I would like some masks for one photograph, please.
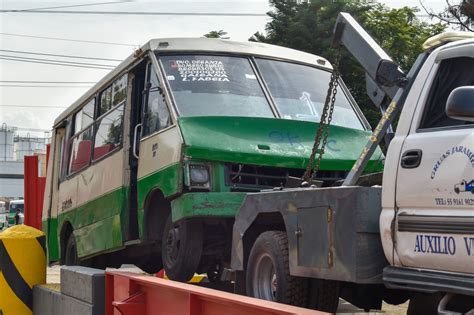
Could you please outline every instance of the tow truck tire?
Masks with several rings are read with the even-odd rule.
[[[339,282],[337,281],[321,279],[311,279],[310,285],[309,294],[308,308],[314,309],[325,312],[332,313],[336,313],[339,303],[339,295],[340,289]]]
[[[256,240],[250,252],[247,268],[246,281],[247,295],[253,297],[298,306],[305,307],[307,303],[308,291],[308,280],[304,278],[291,276],[289,270],[289,261],[288,242],[286,232],[276,231],[268,231],[261,234]]]
[[[426,294],[422,293],[414,293],[409,302],[409,303],[406,315],[416,315],[420,314],[429,315],[438,315],[438,305],[443,296],[441,293]]]
[[[162,243],[162,262],[167,276],[172,280],[185,282],[191,280],[198,267],[201,259],[203,243],[203,234],[202,223],[198,220],[183,220],[173,223],[170,214],[165,225]]]
[[[70,266],[79,265],[79,261],[77,253],[77,246],[75,240],[74,235],[71,233],[68,238],[66,245],[65,252],[64,263],[65,265]]]

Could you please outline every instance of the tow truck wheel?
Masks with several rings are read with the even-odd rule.
[[[173,223],[170,214],[165,225],[162,244],[162,256],[163,266],[168,277],[173,280],[180,281],[187,281],[191,279],[198,268],[202,253],[203,239],[202,223],[197,220],[183,220]]]
[[[66,245],[65,251],[65,255],[64,264],[68,266],[70,266],[79,265],[79,262],[77,254],[77,246],[75,240],[74,235],[71,233],[68,238]]]
[[[289,263],[288,242],[286,232],[276,231],[269,231],[263,233],[258,237],[251,250],[248,262],[246,279],[247,295],[257,298],[305,307],[308,295],[308,279],[291,276],[289,270]]]

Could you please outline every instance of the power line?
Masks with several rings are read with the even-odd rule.
[[[7,33],[0,32],[0,35],[11,36],[21,37],[32,38],[40,39],[55,40],[61,41],[78,42],[84,43],[99,44],[111,45],[122,46],[133,47],[137,47],[138,45],[129,44],[112,42],[95,41],[85,40],[72,39],[60,38],[52,37],[38,36],[21,34]]]
[[[19,85],[4,85],[0,84],[0,87],[4,87],[23,88],[89,88],[93,85],[85,86],[79,86],[63,85],[59,86],[59,85]]]
[[[21,60],[44,61],[56,63],[78,65],[97,66],[115,68],[115,66],[113,65],[101,64],[89,63],[77,62],[58,60],[35,58],[25,57],[10,55],[4,55],[0,54],[0,57],[10,58],[14,58],[20,60]]]
[[[83,68],[90,68],[95,69],[110,70],[114,68],[114,66],[110,66],[104,67],[105,66],[86,65],[78,65],[77,63],[59,62],[54,61],[50,62],[46,61],[30,60],[35,58],[30,58],[8,57],[4,57],[0,54],[0,59],[12,61],[25,62],[29,63],[44,64],[52,65],[65,66]]]
[[[68,5],[49,7],[34,8],[26,9],[19,9],[5,10],[11,12],[31,11],[49,9],[67,8],[74,7],[94,6],[98,5],[115,4],[120,3],[131,2],[133,1],[128,0],[123,0],[125,1],[104,2],[100,3],[82,4],[72,5]]]
[[[49,132],[52,130],[48,129],[44,129],[32,128],[16,127],[17,126],[13,127],[17,130],[27,131],[42,132]]]
[[[55,84],[94,84],[98,82],[88,81],[38,81],[18,80],[0,80],[0,83],[28,83]]]
[[[90,57],[83,56],[65,55],[58,54],[42,53],[26,51],[12,50],[8,50],[0,49],[0,51],[7,52],[25,54],[37,55],[46,56],[50,56],[67,58],[82,59],[98,60],[107,61],[115,61],[119,62],[123,60],[106,58]]]
[[[55,106],[39,105],[35,106],[31,105],[0,105],[0,107],[14,107],[31,108],[57,108],[64,109],[68,107],[60,106]]]
[[[267,17],[267,13],[234,13],[226,12],[222,13],[216,12],[203,12],[199,13],[195,12],[169,12],[137,11],[133,12],[129,11],[81,11],[59,10],[44,10],[38,11],[26,10],[18,11],[4,10],[0,10],[0,13],[12,12],[13,13],[31,13],[64,14],[75,14],[98,15],[135,15],[168,16],[219,16],[242,17]]]

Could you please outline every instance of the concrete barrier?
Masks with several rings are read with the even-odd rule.
[[[59,285],[57,285],[57,288],[53,287],[50,285],[38,285],[33,288],[33,315],[62,315],[60,308],[61,302],[61,294],[59,291]]]
[[[105,271],[91,268],[76,266],[63,266],[61,269],[61,281],[60,290],[56,291],[47,286],[36,286],[33,291],[33,314],[36,315],[96,315],[101,315],[105,313]]]

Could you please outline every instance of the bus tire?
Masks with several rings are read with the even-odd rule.
[[[173,223],[170,214],[166,222],[163,235],[162,244],[162,258],[163,266],[168,277],[173,280],[186,282],[191,279],[198,268],[201,258],[203,243],[203,234],[202,223],[198,220],[183,220]]]
[[[65,253],[64,264],[68,266],[80,265],[79,264],[78,256],[77,253],[77,247],[75,239],[73,233],[70,233],[66,244]]]
[[[298,306],[305,307],[307,303],[308,291],[308,280],[304,278],[292,276],[289,271],[289,262],[288,241],[286,232],[278,231],[268,231],[259,235],[254,244],[250,253],[247,267],[246,282],[247,295],[253,297]]]

